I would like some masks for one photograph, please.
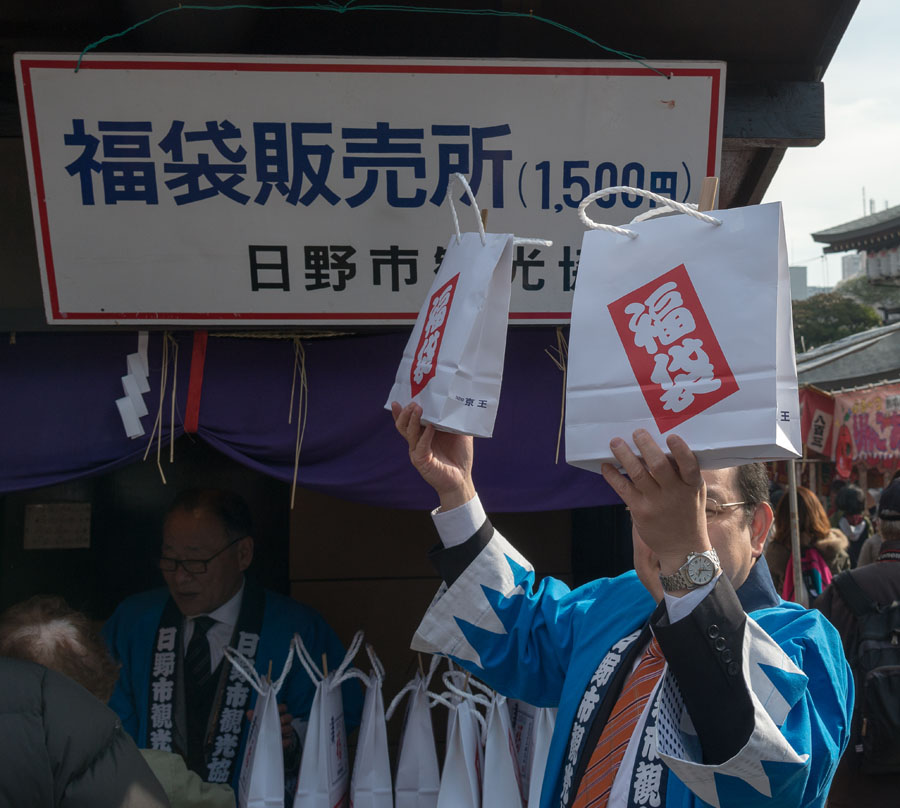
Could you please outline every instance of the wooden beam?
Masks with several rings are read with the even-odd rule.
[[[723,126],[723,140],[727,142],[730,148],[749,147],[781,148],[818,145],[825,138],[824,85],[820,82],[773,81],[769,82],[727,82]]]

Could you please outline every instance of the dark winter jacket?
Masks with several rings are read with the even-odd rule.
[[[143,759],[133,741],[123,729],[117,715],[71,679],[34,663],[0,656],[0,808],[168,808],[169,804],[162,788]]]
[[[841,760],[834,778],[828,801],[829,808],[852,808],[894,806],[900,804],[900,774],[867,775],[859,770],[858,759],[849,748]],[[850,574],[872,601],[885,606],[900,598],[900,562],[884,560],[853,570]],[[845,652],[852,652],[856,646],[858,630],[857,619],[833,583],[816,602],[815,607],[824,613],[841,634]],[[888,550],[900,551],[900,542],[895,541],[886,546]]]

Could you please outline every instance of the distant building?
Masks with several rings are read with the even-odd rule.
[[[841,257],[842,275],[842,280],[847,280],[865,272],[866,266],[866,252],[857,252],[857,253],[846,255]]]
[[[807,284],[807,266],[789,266],[791,293],[791,300],[806,300],[809,296],[809,290]]]
[[[824,253],[837,253],[855,250],[862,254],[867,278],[872,284],[900,285],[900,206],[894,206],[835,227],[812,234],[813,240],[825,244]],[[857,256],[847,256],[844,260],[851,259]],[[848,277],[845,268],[843,278]]]

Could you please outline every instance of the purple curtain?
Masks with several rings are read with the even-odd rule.
[[[137,334],[130,332],[18,334],[16,343],[0,345],[0,416],[5,430],[0,446],[0,493],[43,486],[81,476],[99,474],[142,459],[159,405],[162,334],[151,334],[149,357],[151,391],[143,396],[150,412],[141,421],[148,434],[136,440],[127,439],[114,401],[123,395],[120,379],[126,372],[126,356],[137,348]],[[435,506],[435,496],[409,465],[406,446],[383,407],[409,334],[405,332],[303,341],[308,381],[308,410],[300,457],[298,485],[346,499],[385,507],[421,509]],[[476,441],[475,480],[485,506],[492,511],[533,511],[608,504],[619,501],[600,476],[554,461],[562,392],[562,375],[544,351],[557,343],[553,328],[510,329],[501,401],[493,439]],[[288,482],[292,477],[297,423],[288,424],[295,348],[290,340],[210,337],[207,350],[199,418],[199,435],[222,453],[261,472]],[[192,334],[180,332],[176,393],[175,438],[182,432],[191,360]],[[172,366],[163,405],[163,441],[169,439]],[[155,443],[146,462],[155,462]]]

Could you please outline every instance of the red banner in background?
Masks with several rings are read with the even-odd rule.
[[[834,394],[834,430],[836,434],[833,455],[839,474],[846,476],[844,472],[849,466],[861,463],[888,472],[900,467],[900,384],[878,386],[852,392]]]
[[[828,457],[832,457],[832,428],[834,412],[834,399],[829,395],[814,388],[804,387],[799,390],[801,421],[801,429],[803,444],[807,450]]]

